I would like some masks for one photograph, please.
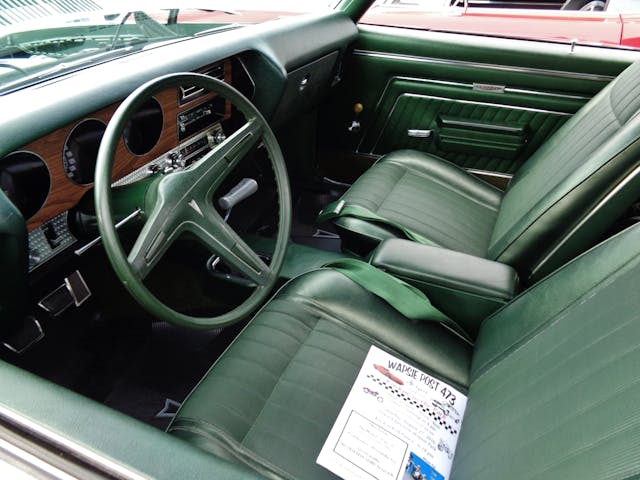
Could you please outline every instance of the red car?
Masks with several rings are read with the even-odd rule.
[[[611,46],[640,47],[640,7],[632,10],[627,6],[634,3],[611,0],[606,11],[582,11],[535,9],[458,7],[446,7],[439,8],[434,4],[428,6],[404,5],[376,5],[367,12],[361,20],[361,23],[376,25],[388,25],[437,31],[477,34],[585,44]]]

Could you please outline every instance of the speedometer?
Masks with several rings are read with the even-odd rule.
[[[105,124],[101,121],[96,119],[87,119],[76,125],[69,135],[65,143],[63,153],[63,165],[65,173],[69,179],[80,185],[87,185],[94,182],[95,168],[99,146],[106,128]]]

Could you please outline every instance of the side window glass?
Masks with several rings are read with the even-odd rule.
[[[466,34],[557,42],[636,49],[640,48],[640,0],[377,0],[361,19],[360,23]]]

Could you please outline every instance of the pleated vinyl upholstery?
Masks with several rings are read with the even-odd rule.
[[[635,229],[572,263],[513,302],[483,325],[474,354],[469,401],[455,458],[452,479],[486,479],[507,478],[528,479],[631,478],[640,472],[640,298],[636,289],[640,278],[639,230]]]
[[[483,323],[470,361],[471,347],[435,323],[409,321],[385,303],[334,270],[313,271],[289,283],[262,310],[194,390],[169,430],[209,452],[252,466],[265,476],[308,479],[334,479],[333,474],[314,463],[371,345],[376,345],[468,392],[468,402],[453,463],[452,480],[512,479],[632,479],[640,475],[640,300],[640,228],[631,228],[583,255],[529,289]]]
[[[498,258],[526,229],[572,190],[577,188],[598,170],[610,162],[616,161],[616,157],[640,137],[640,123],[632,121],[640,109],[640,62],[636,62],[629,67],[579,111],[534,154],[515,175],[504,197],[492,236],[489,251],[489,258]],[[592,196],[598,197],[602,192],[593,191]],[[571,224],[572,218],[567,218],[567,224]]]
[[[372,344],[409,359],[436,376],[451,379],[463,391],[467,386],[472,347],[460,343],[458,337],[437,323],[409,321],[383,301],[336,271],[319,270],[293,280],[261,311],[194,390],[170,427],[169,431],[216,455],[249,465],[266,475],[311,479],[335,478],[315,461]]]
[[[359,179],[342,198],[346,203],[361,206],[392,222],[398,223],[427,238],[437,245],[457,251],[485,257],[502,195],[493,187],[437,157],[417,152],[399,151],[385,157]]]

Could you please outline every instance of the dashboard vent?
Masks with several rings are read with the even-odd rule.
[[[191,101],[204,95],[205,93],[204,89],[196,86],[179,86],[179,104],[183,105]],[[197,72],[217,79],[221,81],[225,81],[225,71],[224,64],[220,63],[206,67],[197,71]]]

